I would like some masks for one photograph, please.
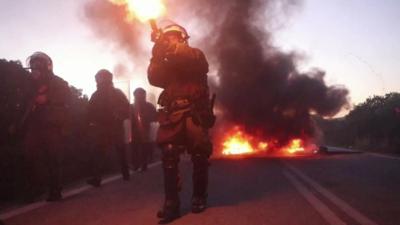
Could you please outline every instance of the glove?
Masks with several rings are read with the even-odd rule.
[[[166,53],[169,46],[167,42],[161,40],[157,42],[156,42],[153,47],[152,52],[153,57],[157,59],[161,59],[165,58]]]

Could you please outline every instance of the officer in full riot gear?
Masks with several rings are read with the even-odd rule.
[[[162,148],[162,158],[164,177],[165,203],[157,215],[161,219],[160,223],[167,223],[180,216],[180,202],[178,194],[180,187],[178,166],[180,154],[186,150],[190,155],[193,165],[193,180],[192,213],[199,213],[205,210],[207,201],[208,169],[209,164],[208,159],[212,152],[212,144],[209,137],[208,132],[215,122],[215,118],[212,112],[212,106],[209,96],[209,90],[207,82],[208,63],[202,51],[189,46],[188,41],[189,36],[184,28],[175,23],[164,28],[156,41],[152,51],[152,56],[148,70],[148,79],[150,84],[164,89],[159,98],[158,103],[161,107],[158,118],[160,125],[157,135],[157,144]],[[152,34],[153,40],[156,35]]]
[[[26,195],[30,199],[34,197],[37,193],[37,188],[41,185],[41,181],[46,181],[49,190],[48,201],[56,201],[61,199],[60,162],[65,140],[65,129],[68,116],[68,110],[70,102],[71,94],[68,84],[63,79],[53,74],[53,64],[51,58],[46,54],[42,52],[36,52],[26,60],[31,71],[32,84],[33,86],[31,96],[26,105],[26,109],[16,127],[22,127],[26,131],[23,140],[23,154],[25,161],[25,169],[27,181]]]
[[[151,155],[152,147],[152,142],[150,134],[151,130],[151,123],[156,122],[157,118],[157,114],[156,109],[152,103],[146,101],[146,91],[142,88],[138,88],[133,92],[134,96],[134,103],[131,108],[132,134],[132,160],[135,170],[143,171],[147,170],[147,166],[149,159]]]
[[[88,133],[91,144],[91,148],[93,155],[91,163],[91,178],[86,182],[96,187],[101,186],[102,175],[105,171],[105,167],[107,163],[107,152],[114,150],[117,152],[122,175],[124,180],[129,180],[129,170],[127,162],[124,135],[124,129],[123,125],[125,120],[129,119],[129,101],[122,91],[113,86],[113,76],[111,72],[103,68],[96,73],[95,78],[97,86],[97,90],[92,95],[89,101],[88,112],[88,122],[89,128]]]

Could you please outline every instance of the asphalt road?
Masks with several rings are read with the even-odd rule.
[[[314,225],[367,224],[396,225],[400,224],[400,159],[367,154],[337,154],[319,156],[292,158],[265,158],[238,160],[212,160],[210,170],[209,207],[203,214],[194,214],[190,213],[191,168],[190,161],[182,161],[181,169],[184,181],[182,196],[182,217],[170,224],[241,225],[245,224],[266,225]],[[11,211],[2,213],[0,218],[8,225],[135,225],[157,224],[156,212],[163,202],[161,168],[158,163],[145,173],[136,173],[128,183],[116,177],[110,178],[107,184],[99,188],[89,188],[85,186],[68,192],[65,200],[55,203],[38,203]]]

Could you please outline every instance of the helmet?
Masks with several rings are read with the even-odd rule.
[[[134,96],[142,95],[146,95],[146,93],[145,89],[144,89],[140,87],[138,88],[136,88],[134,92],[133,91]]]
[[[98,71],[95,76],[96,83],[112,83],[113,75],[111,72],[105,69],[102,69]]]
[[[40,70],[43,71],[53,72],[53,66],[52,59],[46,54],[42,52],[34,52],[29,58],[28,56],[27,63],[30,69],[35,68]]]
[[[184,41],[187,41],[189,38],[190,37],[187,32],[185,28],[177,24],[170,24],[163,28],[162,31],[164,34],[171,33],[179,33]]]

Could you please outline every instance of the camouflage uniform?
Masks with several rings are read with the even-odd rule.
[[[164,177],[165,203],[163,209],[158,213],[159,218],[168,217],[172,210],[175,216],[180,206],[178,193],[180,189],[179,173],[178,169],[179,157],[182,152],[186,151],[191,155],[191,159],[193,163],[193,185],[192,208],[193,212],[199,212],[204,210],[207,194],[209,157],[212,152],[212,145],[208,133],[208,129],[212,127],[214,120],[214,116],[210,108],[209,91],[207,81],[208,63],[202,51],[198,49],[190,47],[185,43],[179,43],[174,46],[163,46],[159,43],[156,43],[153,49],[153,55],[148,70],[148,76],[149,82],[153,85],[164,89],[159,98],[158,103],[162,107],[159,111],[158,119],[160,126],[157,135],[157,144],[162,148],[162,157]]]

